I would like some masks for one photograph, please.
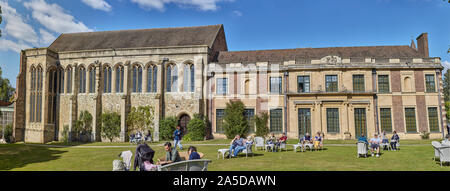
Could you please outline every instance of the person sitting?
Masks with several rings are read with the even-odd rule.
[[[303,136],[303,140],[302,144],[311,144],[312,140],[310,135],[308,134],[310,133],[306,133],[304,137]]]
[[[265,140],[267,140],[266,143],[268,145],[273,145],[273,146],[270,151],[274,152],[276,149],[278,142],[277,144],[277,139],[274,134],[275,133],[271,133],[271,135]]]
[[[246,147],[244,144],[246,143],[246,140],[240,137],[240,135],[236,135],[233,140],[232,140],[230,144],[230,148],[229,152],[231,157],[236,157],[238,153],[247,148]],[[234,153],[233,151],[234,149]]]
[[[166,157],[165,161],[159,161],[159,158],[157,164],[162,165],[164,165],[181,161],[180,155],[179,154],[176,148],[172,148],[172,146],[170,142],[166,142],[164,145],[164,147],[166,151]]]
[[[368,141],[364,134],[360,134],[362,135],[358,138],[358,142],[363,142],[367,144],[368,144]]]
[[[379,153],[380,149],[379,146],[381,142],[381,140],[376,133],[375,135],[374,133],[374,138],[373,138],[370,140],[371,146],[370,145],[371,149],[370,147],[372,154],[373,157],[374,155],[375,149],[376,151],[376,157],[379,157]]]
[[[282,134],[280,138],[278,138],[277,142],[276,146],[277,144],[277,148],[280,148],[281,144],[286,144],[287,140],[287,138],[286,133],[282,133]]]
[[[395,151],[397,150],[396,145],[397,147],[397,143],[399,142],[399,137],[397,133],[395,132],[397,131],[393,131],[393,135],[392,135],[390,144],[392,149]]]
[[[201,159],[201,158],[197,151],[196,147],[192,146],[191,145],[188,149],[188,151],[189,159],[187,160],[194,160]]]
[[[386,138],[386,133],[384,130],[381,135],[381,139],[383,144],[389,144],[389,141],[387,137]],[[384,149],[388,146],[385,145],[383,149]]]
[[[446,146],[450,146],[450,134],[447,134],[445,139],[443,140],[441,144]]]
[[[314,146],[314,148],[323,148],[322,137],[320,132],[317,132],[317,134],[314,138],[313,140]]]

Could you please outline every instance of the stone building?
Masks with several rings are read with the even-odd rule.
[[[418,139],[421,131],[430,132],[432,138],[442,137],[442,129],[446,124],[442,90],[442,66],[439,58],[429,57],[427,33],[421,34],[417,39],[417,49],[414,42],[409,46],[388,46],[309,48],[250,51],[228,51],[223,25],[208,26],[63,34],[48,47],[24,50],[21,54],[20,72],[17,78],[14,131],[16,141],[45,142],[61,139],[63,126],[72,127],[80,112],[86,110],[93,114],[93,137],[100,142],[99,119],[102,112],[113,111],[121,113],[121,142],[126,139],[126,116],[132,106],[151,105],[155,107],[155,128],[154,139],[158,139],[159,120],[166,116],[176,116],[183,129],[195,113],[205,114],[211,123],[210,134],[215,138],[224,137],[222,126],[225,106],[229,100],[242,100],[246,106],[245,115],[251,122],[258,113],[266,112],[270,115],[269,130],[276,133],[287,132],[288,137],[297,138],[305,133],[324,132],[326,139],[356,138],[360,134],[372,135],[383,130],[389,134],[395,129],[401,138]],[[255,131],[253,122],[250,134]]]

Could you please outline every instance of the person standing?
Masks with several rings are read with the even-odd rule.
[[[176,128],[176,129],[174,133],[174,146],[175,150],[178,144],[178,147],[181,149],[179,150],[183,150],[183,148],[181,142],[181,132],[179,124]]]

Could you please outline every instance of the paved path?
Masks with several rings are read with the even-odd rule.
[[[32,146],[36,146],[54,148],[66,148],[70,147],[75,148],[134,148],[138,145],[113,145],[109,146],[105,145],[101,146],[88,146],[78,145],[74,146],[62,145],[57,145],[37,144],[23,144],[25,145]],[[229,146],[229,144],[185,144],[183,145],[202,146]],[[325,146],[333,146],[331,147],[338,146],[343,146],[356,147],[356,144],[325,144]],[[400,146],[425,146],[429,144],[427,144],[403,144]],[[149,146],[163,147],[163,144],[149,144]],[[295,144],[293,144],[288,144],[288,146],[291,146]]]

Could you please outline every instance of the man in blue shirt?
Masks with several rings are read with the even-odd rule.
[[[240,135],[236,135],[234,139],[231,141],[230,146],[231,144],[229,153],[231,157],[236,157],[238,153],[247,148],[244,143],[245,143],[245,139],[241,138]],[[234,148],[234,153],[232,152],[233,150]]]
[[[364,135],[365,134],[360,134],[362,135],[358,138],[358,142],[366,142],[364,143],[368,144],[368,140],[367,139]]]
[[[201,159],[201,158],[197,151],[196,147],[192,146],[190,146],[188,150],[189,160],[192,160]]]
[[[175,149],[178,144],[178,148],[179,146],[180,150],[183,150],[181,143],[181,132],[179,124],[176,128],[176,129],[174,133],[174,147]]]

